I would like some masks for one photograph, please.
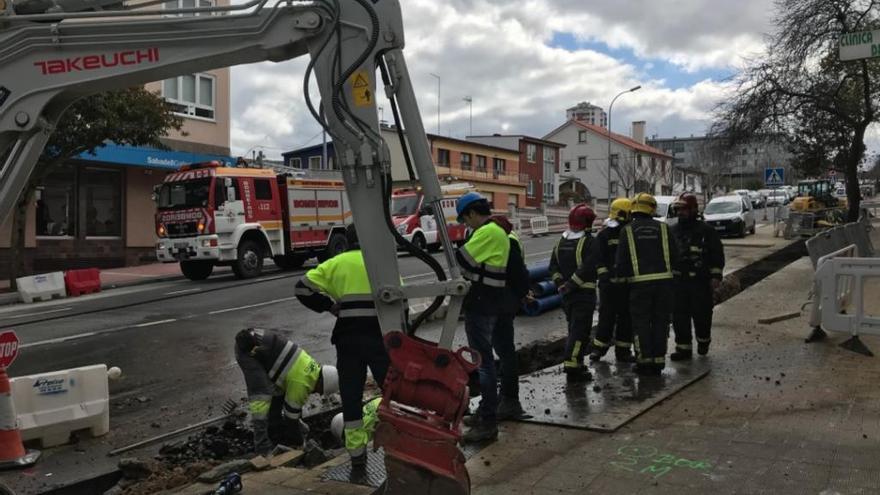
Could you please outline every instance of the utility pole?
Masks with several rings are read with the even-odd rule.
[[[620,93],[613,98],[610,104],[607,118],[608,122],[607,136],[608,138],[608,153],[607,176],[607,200],[608,210],[610,215],[610,206],[613,198],[611,189],[612,177],[611,173],[612,171],[611,146],[612,139],[611,136],[611,120],[613,104],[621,95],[639,90],[642,86],[638,85]]]
[[[437,135],[439,136],[441,131],[440,130],[440,121],[441,109],[440,105],[441,97],[441,80],[440,76],[433,73],[430,73],[431,76],[437,79]]]
[[[467,96],[462,99],[469,104],[469,136],[473,136],[473,100],[471,96]]]

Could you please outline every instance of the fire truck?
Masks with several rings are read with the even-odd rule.
[[[437,223],[431,205],[424,204],[424,198],[419,188],[396,189],[392,194],[391,205],[391,213],[394,224],[400,234],[420,248],[435,252],[441,248],[441,240],[438,234]],[[473,190],[473,186],[465,183],[442,185],[443,198],[441,202],[447,230],[451,241],[460,245],[466,240],[466,226],[457,222],[456,204],[458,197],[467,192]]]
[[[181,167],[181,171],[170,173],[156,190],[156,230],[158,237],[156,253],[161,262],[179,262],[183,275],[192,280],[203,280],[210,276],[215,266],[231,266],[236,278],[252,278],[261,274],[264,258],[271,258],[279,268],[286,270],[299,268],[309,258],[314,256],[323,261],[347,249],[344,227],[351,221],[351,212],[342,181],[304,179],[275,174],[273,170],[223,167],[217,161]]]

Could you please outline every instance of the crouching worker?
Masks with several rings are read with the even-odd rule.
[[[236,360],[244,376],[246,384],[256,452],[264,455],[270,453],[277,444],[296,447],[303,444],[306,427],[301,421],[302,408],[311,394],[329,395],[338,392],[338,375],[335,366],[320,365],[306,351],[276,332],[252,328],[237,332],[235,349]]]

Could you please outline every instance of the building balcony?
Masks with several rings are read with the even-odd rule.
[[[515,174],[491,170],[484,170],[480,169],[474,170],[466,170],[441,166],[435,166],[438,178],[443,179],[450,178],[464,181],[468,180],[484,182],[495,182],[509,185],[524,186],[528,183],[529,179],[528,174]]]

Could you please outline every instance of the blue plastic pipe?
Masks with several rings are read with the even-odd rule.
[[[533,285],[531,287],[535,297],[545,297],[557,294],[557,287],[555,283],[551,281],[546,280],[531,284]]]
[[[529,277],[531,282],[537,282],[545,280],[550,278],[549,262],[547,265],[533,265],[528,267]]]
[[[562,296],[558,294],[536,299],[524,305],[523,310],[527,316],[537,316],[547,311],[560,307],[562,303]]]

